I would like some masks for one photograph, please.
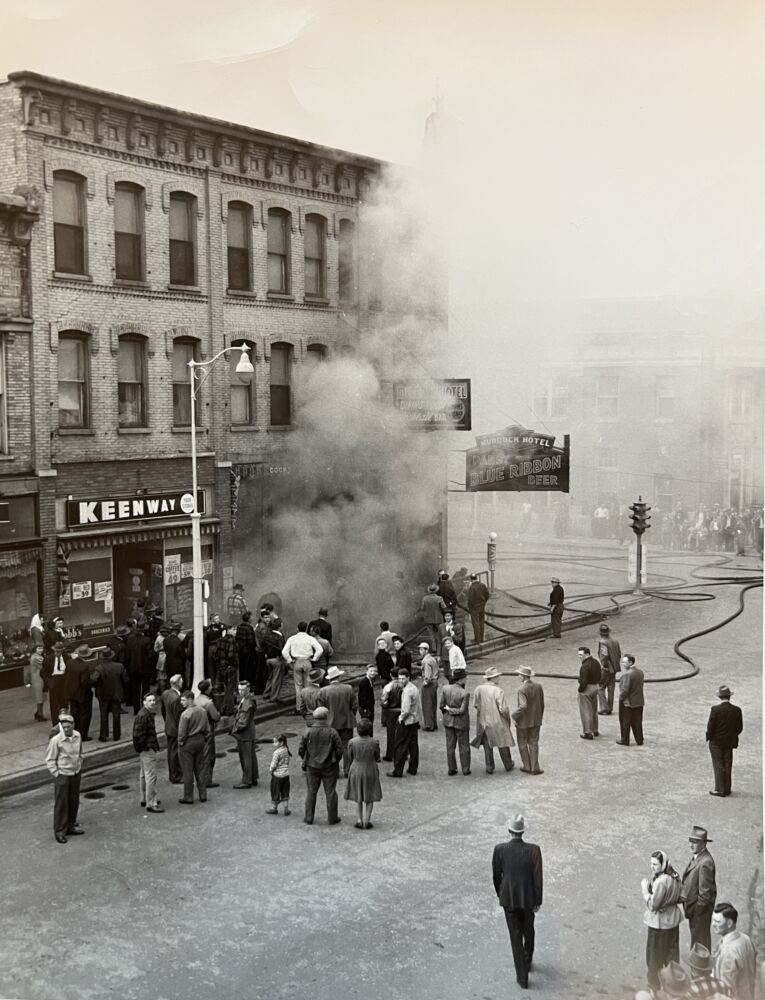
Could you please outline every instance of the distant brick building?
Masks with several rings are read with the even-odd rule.
[[[214,606],[224,609],[233,584],[231,490],[247,477],[266,483],[293,423],[292,381],[296,370],[341,349],[377,321],[377,305],[359,262],[359,204],[383,170],[380,161],[19,71],[0,85],[0,190],[22,186],[37,193],[41,215],[27,250],[0,237],[0,335],[6,363],[15,358],[0,458],[0,496],[25,495],[31,502],[30,536],[40,558],[39,593],[0,608],[0,625],[17,628],[37,604],[47,615],[57,610],[87,638],[108,633],[146,595],[189,624],[191,617],[191,541],[187,518],[179,510],[180,496],[190,488],[188,360],[207,360],[231,344],[248,343],[256,373],[251,387],[236,383],[232,364],[218,363],[201,391],[198,408],[199,488],[204,493],[203,558]],[[0,202],[0,218],[27,210]],[[263,511],[269,506],[266,486],[258,493]],[[10,299],[12,320],[3,319],[6,297]]]

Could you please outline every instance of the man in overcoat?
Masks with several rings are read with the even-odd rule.
[[[100,652],[96,669],[97,678],[95,691],[99,702],[100,721],[99,742],[107,742],[109,737],[109,716],[112,716],[112,730],[114,742],[121,739],[121,706],[129,680],[127,672],[123,664],[115,659],[113,649],[107,647]]]
[[[93,650],[84,642],[77,646],[66,670],[64,692],[74,719],[74,728],[80,735],[82,742],[90,741],[89,731],[93,712],[93,676],[96,666]]]
[[[597,650],[597,656],[601,665],[601,679],[598,692],[599,715],[611,715],[613,710],[615,683],[616,674],[620,672],[621,649],[619,643],[610,633],[610,626],[604,622],[599,628],[599,634]]]
[[[496,679],[502,674],[493,667],[489,667],[483,674],[484,681],[474,689],[474,704],[476,712],[476,734],[471,744],[475,747],[484,746],[486,773],[492,774],[495,768],[494,747],[498,748],[500,757],[506,771],[511,771],[515,766],[510,749],[515,743],[512,733],[512,719],[503,690],[499,687]]]
[[[457,774],[455,748],[459,747],[460,764],[463,775],[471,774],[471,753],[469,739],[469,706],[470,694],[465,690],[466,672],[459,668],[452,673],[452,681],[440,690],[439,707],[442,714],[446,743],[447,769],[450,776]]]
[[[516,814],[507,822],[511,840],[495,845],[492,861],[493,884],[500,904],[504,910],[509,933],[518,984],[524,989],[528,989],[528,976],[532,964],[535,942],[535,915],[541,907],[543,899],[543,867],[541,850],[537,844],[523,842],[523,834],[528,827],[522,814]]]
[[[539,768],[539,736],[544,714],[544,692],[541,684],[532,680],[534,673],[529,666],[520,666],[516,671],[522,681],[517,693],[517,708],[512,714],[513,721],[515,722],[518,748],[522,763],[520,771],[539,776],[545,772]]]
[[[682,876],[683,891],[682,896],[685,915],[688,921],[692,946],[698,942],[711,950],[711,922],[717,895],[715,863],[707,847],[712,841],[708,838],[706,829],[695,825],[689,837],[692,853],[692,857]]]
[[[183,676],[175,673],[170,679],[170,687],[161,694],[161,705],[165,726],[169,779],[171,783],[179,785],[182,781],[182,771],[178,751],[178,726],[182,710],[180,694],[183,684]]]
[[[325,706],[328,711],[328,725],[338,733],[343,749],[343,777],[347,777],[351,765],[347,747],[357,723],[358,699],[355,688],[339,679],[346,673],[333,665],[326,674],[328,685],[320,690],[318,698],[318,706]]]
[[[715,790],[708,793],[713,796],[724,797],[731,795],[731,786],[733,751],[739,744],[738,738],[743,728],[742,710],[730,702],[732,691],[727,685],[721,685],[718,690],[719,704],[712,707],[707,725],[706,736],[712,760],[715,782]]]

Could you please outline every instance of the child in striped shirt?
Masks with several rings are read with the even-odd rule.
[[[270,766],[271,780],[271,793],[272,805],[265,813],[273,815],[278,814],[279,803],[284,802],[284,816],[290,815],[289,802],[290,790],[289,759],[292,755],[287,745],[287,736],[283,732],[274,738],[275,749]]]

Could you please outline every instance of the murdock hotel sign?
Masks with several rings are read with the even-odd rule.
[[[468,450],[466,456],[466,490],[471,492],[480,491],[546,491],[569,492],[569,463],[570,453],[569,436],[565,435],[563,448],[555,447],[555,436],[541,433],[518,426],[511,426],[502,431],[476,437],[476,447]]]

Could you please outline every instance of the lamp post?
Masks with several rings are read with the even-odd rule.
[[[191,412],[190,419],[191,435],[192,485],[193,504],[189,511],[192,530],[193,629],[193,673],[192,688],[197,687],[204,676],[203,617],[203,583],[201,541],[201,515],[198,509],[198,491],[195,405],[199,391],[208,378],[213,365],[222,357],[233,351],[240,351],[241,355],[236,367],[235,372],[243,384],[250,385],[255,370],[249,358],[249,347],[244,344],[240,346],[225,348],[208,361],[204,362],[189,360]]]

